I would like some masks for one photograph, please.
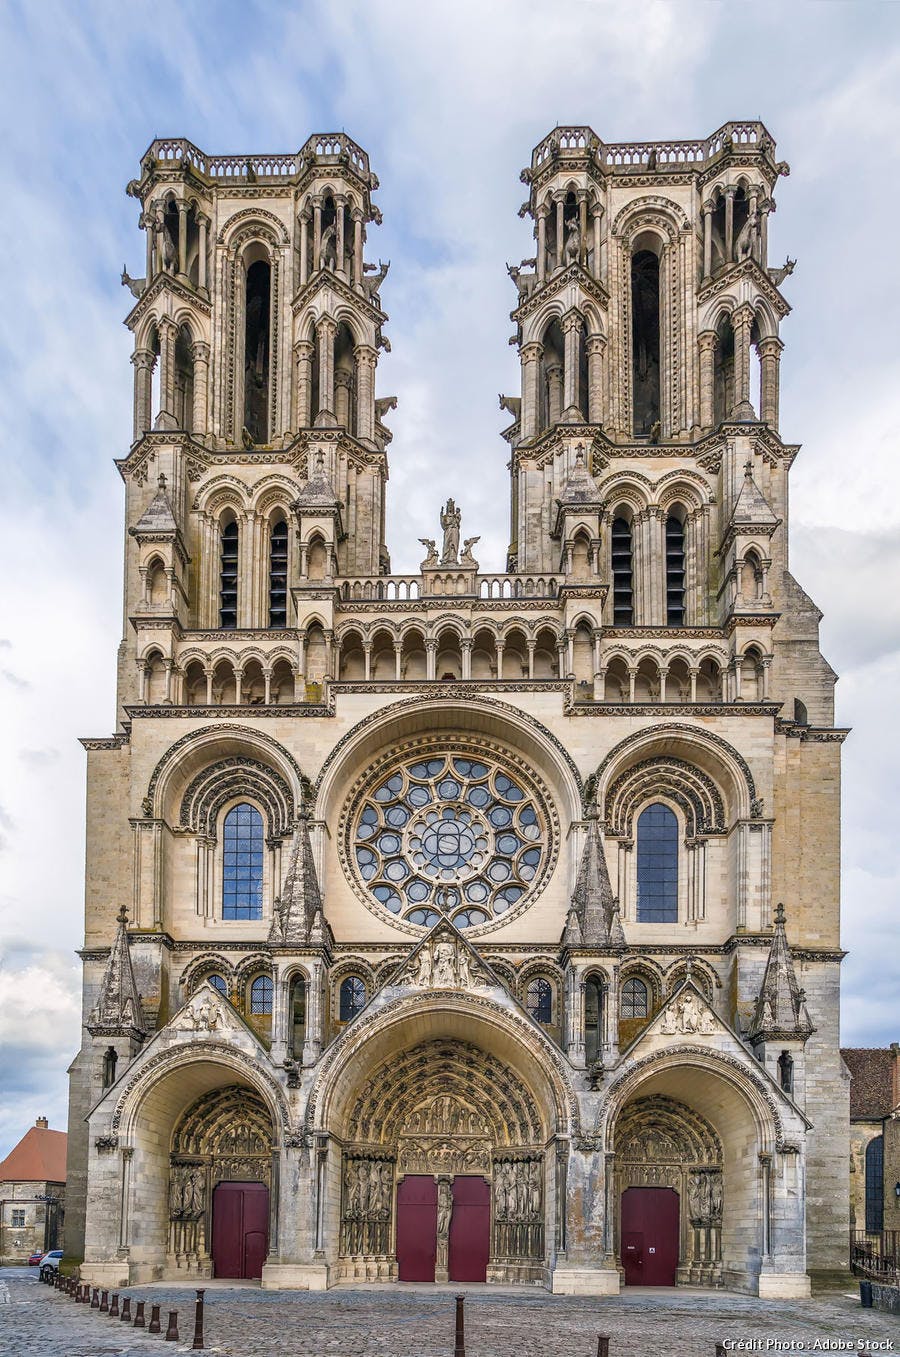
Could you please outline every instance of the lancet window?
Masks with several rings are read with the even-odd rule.
[[[341,983],[339,993],[339,1019],[342,1023],[351,1021],[364,1007],[366,1000],[366,992],[363,980],[357,976],[348,976]]]
[[[528,984],[526,1000],[527,1010],[534,1021],[541,1024],[550,1025],[553,1020],[553,989],[549,981],[539,976]]]
[[[250,987],[250,1015],[262,1016],[271,1015],[273,1008],[274,985],[270,976],[264,975],[255,977]]]
[[[247,266],[245,300],[244,392],[243,424],[253,443],[267,443],[269,435],[269,419],[268,415],[270,380],[271,323],[271,270],[267,259],[258,259]]]
[[[634,435],[642,437],[649,436],[660,420],[661,405],[660,284],[660,259],[652,249],[639,249],[632,255],[631,268],[632,373],[632,426]]]
[[[284,628],[287,623],[288,530],[286,521],[281,519],[272,526],[270,537],[269,602],[269,626],[273,628]]]
[[[620,516],[613,521],[611,535],[612,570],[613,578],[613,609],[614,627],[631,626],[634,621],[633,590],[633,549],[632,526],[628,519]]]
[[[585,1056],[588,1067],[600,1057],[602,1042],[603,991],[601,980],[596,976],[590,976],[585,980],[584,993],[584,1026]]]
[[[233,807],[226,815],[223,826],[223,879],[222,910],[224,919],[239,920],[254,920],[262,918],[264,841],[263,819],[259,811],[248,802]]]
[[[637,918],[639,922],[678,922],[678,821],[673,811],[663,803],[654,803],[643,810],[637,821]]]
[[[676,513],[668,514],[665,526],[666,613],[666,622],[668,626],[683,626],[685,621],[685,542],[684,525]]]
[[[632,978],[625,981],[622,987],[620,1002],[620,1017],[625,1020],[647,1018],[649,1011],[649,999],[647,986],[645,982],[638,978]]]
[[[883,1135],[872,1139],[866,1147],[865,1166],[865,1226],[867,1234],[879,1234],[884,1228],[884,1146]]]
[[[220,610],[219,624],[221,629],[235,629],[237,624],[239,532],[237,522],[233,519],[223,526],[221,533],[220,572]]]

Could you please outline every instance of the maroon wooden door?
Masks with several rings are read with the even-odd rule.
[[[456,1176],[453,1181],[453,1210],[449,1229],[448,1266],[449,1280],[460,1282],[485,1282],[490,1248],[490,1186],[484,1178],[473,1176]]]
[[[267,1255],[269,1204],[269,1190],[264,1184],[245,1182],[224,1182],[217,1185],[213,1195],[212,1249],[213,1273],[216,1278],[259,1278]]]
[[[679,1196],[675,1190],[668,1188],[629,1188],[623,1193],[621,1207],[621,1253],[626,1285],[639,1286],[674,1286],[679,1254]]]
[[[402,1281],[435,1281],[437,1238],[437,1182],[432,1176],[408,1175],[399,1182],[397,1194],[397,1245],[398,1279]]]

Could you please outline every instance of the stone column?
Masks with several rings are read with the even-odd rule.
[[[323,315],[316,323],[319,371],[319,409],[316,416],[316,423],[329,422],[322,419],[323,414],[334,416],[334,344],[337,326],[332,317]]]
[[[598,282],[601,278],[602,236],[602,229],[603,207],[595,203],[593,214],[593,276]]]
[[[335,241],[335,250],[336,258],[335,271],[343,277],[345,273],[345,214],[346,198],[342,195],[335,195],[335,226],[336,230]]]
[[[157,356],[150,350],[136,350],[133,354],[131,360],[135,370],[134,375],[134,441],[139,438],[152,427],[152,412],[151,408],[152,390],[152,374]]]
[[[338,424],[351,433],[351,402],[353,382],[353,373],[341,368],[336,370],[335,377],[335,413]]]
[[[528,676],[529,680],[534,680],[534,660],[536,645],[536,640],[533,638],[526,638],[526,644],[528,655]]]
[[[312,273],[318,272],[320,260],[322,229],[322,196],[317,194],[312,196],[313,210],[313,242]]]
[[[208,279],[207,275],[208,265],[208,237],[209,219],[201,213],[197,218],[197,222],[199,230],[198,279],[198,287],[201,292],[208,295]]]
[[[538,284],[542,283],[546,276],[546,220],[549,213],[549,205],[544,203],[537,210],[537,228],[536,271]]]
[[[588,368],[588,419],[591,424],[603,424],[603,395],[604,359],[607,342],[606,337],[598,334],[589,336],[586,341]]]
[[[187,280],[187,233],[189,204],[182,200],[177,203],[179,226],[178,255],[178,274],[181,279]]]
[[[295,428],[300,429],[309,427],[311,423],[312,365],[315,347],[311,341],[298,341],[294,346],[294,352],[296,376],[296,391]]]
[[[563,260],[564,228],[564,197],[556,197],[556,248],[555,269],[561,268]]]
[[[563,319],[564,343],[564,376],[563,407],[566,414],[572,413],[581,419],[579,382],[580,370],[580,346],[583,327],[583,319],[577,311],[570,311]]]
[[[357,367],[357,420],[356,437],[362,442],[374,444],[375,416],[375,372],[377,364],[377,355],[376,350],[368,346],[359,345],[354,351]]]
[[[497,680],[503,680],[503,659],[505,647],[505,642],[501,637],[496,644],[496,676]]]
[[[716,331],[708,330],[700,333],[698,337],[700,374],[699,378],[700,400],[699,422],[701,429],[707,430],[713,427],[715,417],[714,386],[715,355],[718,342]]]
[[[436,639],[432,638],[426,638],[425,642],[426,656],[426,680],[434,680],[436,676],[436,665],[437,643]]]
[[[539,343],[530,343],[523,346],[520,352],[522,375],[522,395],[521,434],[524,441],[536,436],[539,431],[540,405],[540,379],[543,348]]]
[[[204,435],[207,431],[208,381],[209,371],[210,345],[203,341],[195,341],[192,347],[193,371],[193,391],[192,432],[196,435]]]
[[[762,421],[770,425],[777,432],[779,419],[780,356],[785,345],[774,335],[760,341],[758,347],[761,365],[761,377],[760,416]]]
[[[586,262],[588,243],[588,195],[586,190],[579,190],[577,194],[579,217],[579,245],[580,249],[578,262],[583,266]]]
[[[315,1063],[321,1054],[323,1038],[322,1027],[322,964],[320,960],[313,960],[310,965],[310,980],[307,989],[307,1003],[306,1026],[303,1049],[303,1065],[307,1066]]]
[[[473,644],[473,638],[462,638],[460,642],[461,652],[461,680],[471,680],[471,660]]]
[[[759,250],[760,255],[759,262],[764,272],[767,268],[768,256],[768,220],[771,204],[766,200],[760,205],[759,212],[760,219]]]
[[[548,427],[552,427],[559,422],[562,411],[563,378],[563,365],[555,361],[544,366],[547,379],[548,402],[547,421]]]
[[[160,410],[174,418],[175,392],[174,388],[175,346],[177,335],[177,327],[171,318],[161,318],[158,327],[160,342]]]
[[[703,257],[702,278],[704,282],[710,278],[712,270],[712,218],[714,210],[713,202],[705,202],[701,208],[703,227]]]
[[[741,306],[733,313],[732,322],[734,337],[734,365],[735,405],[730,418],[742,420],[755,419],[755,414],[749,401],[750,389],[750,339],[753,316],[752,308],[746,304]]]
[[[148,288],[154,277],[156,272],[156,266],[155,234],[152,215],[142,214],[140,225],[145,231],[146,259],[145,271]]]
[[[727,186],[724,191],[725,203],[725,260],[726,266],[733,262],[734,252],[733,210],[736,191],[736,186]]]
[[[351,213],[353,224],[353,254],[352,285],[356,288],[361,288],[363,276],[363,214],[362,209],[355,207]]]
[[[300,246],[299,279],[301,288],[307,283],[309,276],[309,233],[310,215],[308,209],[304,208],[299,217],[300,225]]]

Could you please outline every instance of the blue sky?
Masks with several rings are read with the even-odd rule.
[[[595,0],[454,0],[452,6],[379,0],[296,3],[64,3],[7,0],[0,8],[0,158],[3,306],[0,310],[0,425],[2,440],[0,664],[0,1155],[40,1113],[65,1126],[65,1068],[78,1043],[77,947],[81,933],[84,772],[77,736],[111,731],[115,654],[121,630],[122,490],[111,460],[126,451],[131,427],[130,345],[120,271],[143,272],[143,238],[125,186],[154,135],[185,135],[210,152],[295,151],[312,132],[344,128],[370,152],[385,226],[371,234],[368,255],[393,261],[383,294],[393,351],[379,366],[379,394],[400,397],[392,428],[389,536],[395,570],[413,568],[446,494],[461,500],[466,534],[479,533],[482,568],[501,569],[508,528],[506,454],[497,391],[516,392],[516,357],[507,344],[514,293],[503,264],[531,253],[518,176],[535,142],[558,121],[589,123],[604,140],[704,136],[730,118],[761,116],[790,164],[771,231],[771,260],[799,259],[784,289],[795,311],[784,325],[782,434],[805,444],[792,477],[792,571],[824,610],[823,650],[839,673],[838,720],[855,728],[845,748],[844,839],[845,1044],[881,1044],[900,1037],[895,806],[900,692],[900,533],[896,230],[900,200],[900,6],[868,3],[599,3]]]

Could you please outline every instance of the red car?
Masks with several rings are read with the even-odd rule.
[[[44,1255],[42,1251],[36,1251],[31,1254],[28,1259],[28,1265],[30,1266],[39,1264]]]

